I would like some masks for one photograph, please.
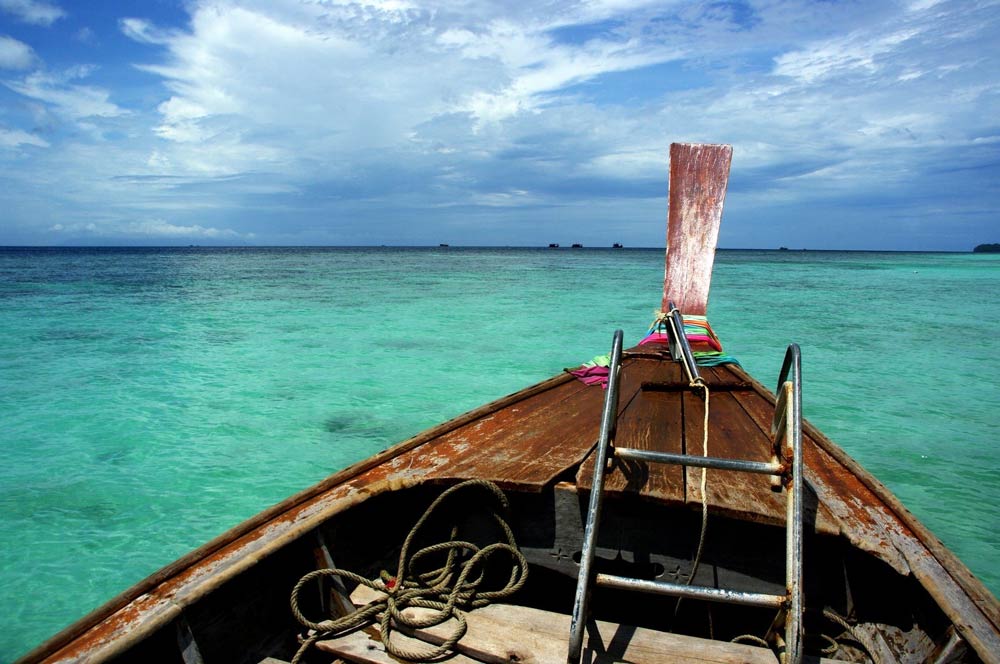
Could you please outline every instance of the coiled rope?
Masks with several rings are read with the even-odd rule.
[[[305,639],[291,662],[297,664],[305,653],[316,641],[337,636],[379,621],[382,641],[387,653],[397,658],[413,661],[427,661],[439,658],[450,652],[467,630],[467,624],[459,609],[473,609],[510,596],[522,588],[527,578],[528,564],[518,548],[512,531],[504,516],[510,511],[506,495],[493,483],[485,480],[469,480],[447,489],[432,503],[410,531],[402,545],[395,577],[384,574],[382,578],[372,580],[349,571],[333,568],[313,571],[302,577],[292,591],[290,601],[293,614],[302,625],[314,632]],[[479,488],[486,491],[497,505],[489,512],[505,539],[481,548],[470,542],[457,539],[459,524],[453,525],[448,540],[410,553],[414,540],[439,506],[457,493]],[[313,621],[303,615],[299,607],[299,594],[308,583],[327,577],[338,577],[383,592],[385,596],[341,618]],[[450,636],[437,647],[422,651],[416,651],[397,646],[391,638],[392,629],[423,629],[444,623],[453,617],[457,624]],[[480,590],[486,575],[485,561],[497,554],[511,558],[511,573],[504,586],[495,590]],[[447,553],[445,565],[436,569],[418,571],[421,562],[433,555]],[[434,614],[422,619],[404,616],[403,611],[407,606],[436,610]],[[461,556],[470,556],[461,562]]]

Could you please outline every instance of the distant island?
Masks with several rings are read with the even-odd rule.
[[[974,253],[1000,253],[1000,243],[992,243],[988,244],[980,244],[973,249]]]

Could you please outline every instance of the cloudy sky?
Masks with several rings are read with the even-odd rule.
[[[118,1],[0,0],[0,244],[65,245],[126,244],[530,245],[579,242],[589,245],[663,246],[668,145],[675,141],[732,143],[734,160],[720,246],[759,247],[962,250],[1000,238],[1000,1],[909,0],[690,2],[615,0],[514,2],[487,0],[172,0]]]

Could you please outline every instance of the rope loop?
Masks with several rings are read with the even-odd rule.
[[[402,545],[395,578],[383,571],[381,578],[370,579],[349,571],[334,568],[312,571],[303,576],[292,590],[290,601],[293,614],[300,624],[313,632],[302,643],[291,663],[298,664],[305,653],[316,641],[345,634],[377,621],[381,629],[381,639],[387,653],[396,658],[419,662],[437,660],[450,652],[467,631],[467,623],[460,610],[474,609],[510,596],[522,588],[527,579],[528,563],[518,548],[511,528],[504,517],[509,511],[509,502],[498,486],[486,480],[469,480],[449,488],[436,498],[409,532]],[[501,534],[502,541],[492,543],[481,548],[473,543],[458,539],[459,524],[452,525],[448,540],[410,552],[419,534],[437,509],[458,492],[466,492],[470,489],[485,490],[496,504],[490,515]],[[299,607],[299,594],[306,585],[334,576],[380,591],[385,595],[341,618],[313,621],[303,615]],[[398,646],[391,638],[393,629],[415,630],[442,624],[454,619],[456,626],[440,645],[424,651],[414,651]],[[495,589],[481,589],[487,579],[487,561],[494,556],[510,558],[511,572],[503,586]],[[405,616],[403,611],[410,607],[429,609],[435,612],[420,618]],[[444,564],[434,569],[427,561],[444,556]]]

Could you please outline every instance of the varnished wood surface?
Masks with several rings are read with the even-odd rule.
[[[616,445],[644,450],[704,455],[704,400],[702,390],[691,390],[679,364],[668,359],[661,346],[650,346],[628,352],[623,368]],[[709,421],[708,456],[768,462],[772,453],[768,432],[774,406],[756,392],[750,382],[724,367],[700,369],[701,374],[709,388]],[[706,481],[709,507],[715,512],[746,520],[782,525],[785,521],[786,500],[785,493],[772,491],[769,476],[709,469]],[[633,461],[613,463],[605,481],[606,492],[637,492],[646,497],[665,502],[698,504],[702,502],[701,469]],[[579,489],[590,490],[592,483],[594,454],[589,454],[577,473],[576,479]],[[827,508],[821,504],[815,526],[819,532],[836,533],[840,527]]]
[[[622,371],[619,398],[619,418],[617,428],[616,444],[637,449],[678,453],[683,451],[682,393],[681,386],[682,372],[679,365],[640,358],[626,358]],[[684,502],[684,472],[680,467],[629,461],[615,462],[605,479],[606,490],[612,492],[630,491],[639,492],[665,501]],[[583,489],[591,488],[594,469],[594,454],[589,454],[576,475],[577,485]]]

